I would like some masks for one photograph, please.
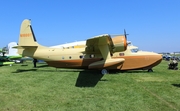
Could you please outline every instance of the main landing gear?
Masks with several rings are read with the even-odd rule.
[[[108,73],[107,69],[102,69],[101,72],[102,75],[108,74]]]
[[[148,69],[148,72],[153,72],[153,70],[152,69]]]

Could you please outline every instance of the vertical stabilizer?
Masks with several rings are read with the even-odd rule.
[[[31,21],[27,19],[26,19],[22,22],[21,26],[19,38],[19,42],[18,45],[21,46],[39,46],[39,45],[36,41],[36,39],[31,25]]]
[[[20,55],[25,56],[33,57],[35,52],[38,48],[44,48],[44,46],[39,45],[36,40],[31,24],[31,21],[27,19],[25,19],[22,23],[21,25],[19,39],[18,45],[19,46],[13,47],[18,49],[18,54],[22,54]]]

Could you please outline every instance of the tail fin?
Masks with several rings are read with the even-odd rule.
[[[30,22],[32,22],[30,20],[26,19],[22,22],[21,26],[19,38],[19,41],[18,46],[22,47],[27,46],[39,46],[39,45],[36,41],[36,40],[32,27]]]
[[[21,26],[18,45],[19,46],[13,47],[18,49],[18,54],[22,54],[20,55],[25,56],[33,57],[35,52],[38,47],[45,47],[40,45],[39,45],[36,40],[32,27],[30,23],[31,21],[27,19],[26,19],[22,22]]]

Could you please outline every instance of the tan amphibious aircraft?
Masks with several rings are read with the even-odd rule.
[[[18,46],[15,48],[18,48],[18,53],[24,55],[22,56],[27,56],[38,59],[43,60],[50,66],[58,68],[69,68],[90,69],[101,70],[101,73],[104,74],[108,73],[108,70],[112,70],[116,69],[123,70],[134,70],[138,69],[147,70],[152,70],[152,68],[160,63],[163,57],[159,54],[154,53],[150,52],[144,52],[136,54],[130,54],[126,56],[126,53],[122,53],[127,49],[127,45],[126,35],[116,36],[112,38],[111,37],[110,35],[106,34],[93,37],[94,38],[87,39],[85,45],[81,44],[81,45],[70,44],[72,45],[65,44],[60,47],[46,47],[41,45],[37,43],[30,21],[30,20],[26,19],[22,22],[21,26]]]

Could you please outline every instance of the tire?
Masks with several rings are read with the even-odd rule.
[[[102,69],[101,72],[102,75],[108,74],[108,71],[106,69]]]
[[[153,70],[152,69],[148,69],[148,72],[153,72]]]

